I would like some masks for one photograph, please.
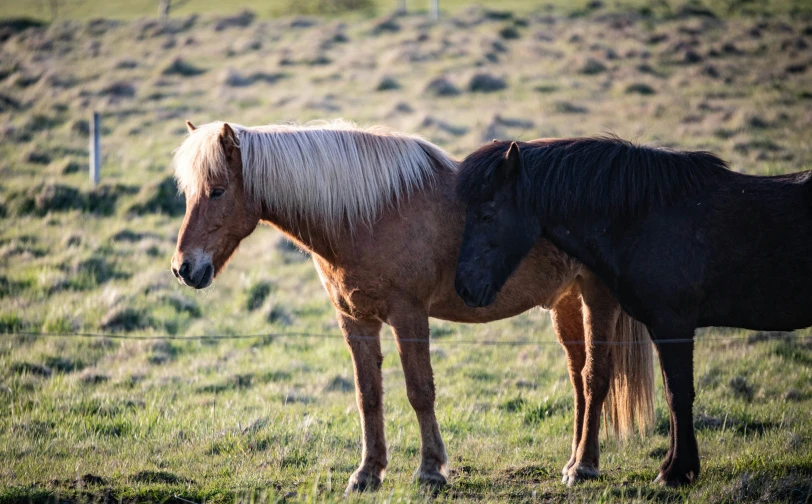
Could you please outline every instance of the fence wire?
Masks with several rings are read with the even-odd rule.
[[[573,345],[612,346],[642,345],[654,343],[658,345],[668,344],[701,343],[710,343],[740,341],[751,343],[766,341],[777,341],[812,342],[812,334],[805,335],[788,332],[758,332],[750,334],[718,335],[702,335],[692,338],[679,338],[655,341],[651,340],[638,341],[532,340],[524,339],[512,340],[471,338],[467,339],[423,338],[392,338],[397,343],[420,343],[437,345],[528,346]],[[191,341],[270,339],[321,339],[365,341],[384,340],[381,336],[359,335],[345,335],[338,333],[285,332],[277,333],[231,334],[210,334],[181,336],[169,334],[133,334],[123,333],[59,332],[16,331],[2,334],[7,337],[79,338],[142,341],[172,341],[176,342]]]

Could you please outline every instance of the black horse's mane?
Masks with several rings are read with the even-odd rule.
[[[521,205],[540,215],[550,218],[564,218],[576,215],[596,215],[609,217],[635,214],[688,197],[710,186],[723,182],[730,173],[727,163],[711,153],[700,151],[677,151],[640,145],[612,136],[602,136],[553,140],[539,140],[519,143],[523,168],[517,178],[516,195]],[[510,145],[510,141],[496,141],[482,147],[464,159],[460,165],[457,186],[457,194],[461,201],[468,203],[484,201],[492,197],[494,176]]]

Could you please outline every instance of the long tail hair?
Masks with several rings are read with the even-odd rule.
[[[614,344],[610,346],[612,373],[609,392],[604,407],[604,411],[610,419],[615,437],[625,439],[631,434],[636,426],[641,435],[645,435],[653,424],[654,417],[653,398],[654,381],[652,344],[646,326],[621,311],[615,331]]]

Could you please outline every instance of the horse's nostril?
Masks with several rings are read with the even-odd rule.
[[[456,286],[456,290],[459,296],[466,298],[468,297],[468,290],[465,286],[458,282]]]
[[[180,278],[178,270],[176,268],[172,267],[171,270],[173,274],[176,278]]]
[[[189,274],[190,270],[190,266],[188,262],[184,261],[181,266],[179,270],[179,275],[185,279],[188,279]]]

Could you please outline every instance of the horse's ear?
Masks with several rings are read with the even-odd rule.
[[[221,129],[219,137],[220,142],[227,156],[231,157],[230,156],[233,151],[237,149],[239,142],[236,134],[232,128],[228,123],[223,123],[222,129]]]
[[[225,144],[229,141],[235,145],[237,144],[237,137],[234,131],[228,123],[224,123],[220,133],[220,137],[221,141]]]
[[[186,120],[185,123],[189,132],[190,133],[196,130],[197,128],[188,120]]]
[[[509,180],[514,178],[519,174],[521,167],[520,149],[516,142],[512,142],[502,162],[502,173],[505,178]]]
[[[220,144],[229,163],[230,168],[235,169],[237,165],[235,163],[239,162],[240,157],[239,142],[236,133],[228,123],[224,123],[219,134],[219,138]]]

